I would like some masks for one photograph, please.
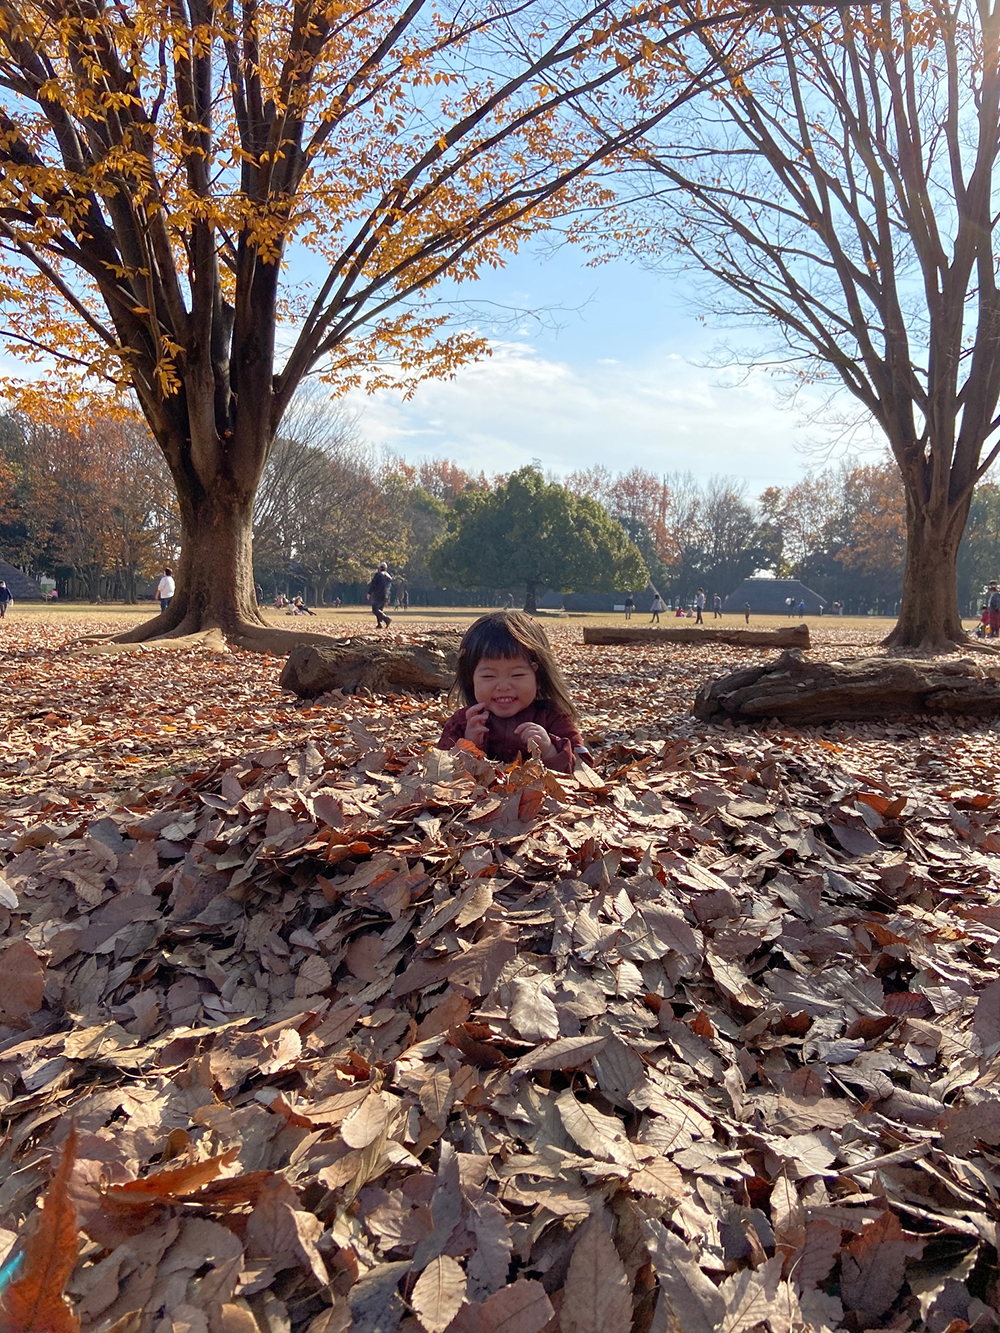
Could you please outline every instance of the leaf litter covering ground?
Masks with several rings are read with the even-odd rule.
[[[595,771],[570,780],[529,765],[505,773],[470,753],[431,750],[440,704],[354,699],[297,711],[278,696],[275,661],[252,656],[97,659],[59,650],[67,631],[7,624],[5,791],[0,842],[0,1261],[15,1259],[0,1328],[208,1333],[543,1333],[925,1328],[934,1333],[996,1327],[1000,1032],[998,828],[991,732],[862,727],[818,734],[697,727],[681,712],[704,677],[760,658],[747,650],[584,649],[561,627],[554,634],[598,746]]]

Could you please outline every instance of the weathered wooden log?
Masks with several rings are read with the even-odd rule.
[[[967,658],[921,659],[878,657],[842,662],[805,661],[799,651],[791,650],[766,665],[740,670],[706,683],[695,699],[694,712],[699,719],[719,721],[725,718],[748,721],[774,718],[802,725],[854,720],[878,720],[928,714],[944,714],[983,717],[1000,715],[1000,661]]]
[[[374,693],[391,693],[446,690],[454,681],[460,635],[453,632],[423,634],[420,639],[409,642],[360,635],[346,640],[331,640],[330,647],[305,643],[292,650],[279,677],[279,686],[304,698],[314,698],[337,689],[352,693],[364,688]]]
[[[783,648],[807,648],[811,645],[809,627],[805,623],[795,626],[780,627],[773,629],[753,629],[738,627],[697,626],[688,624],[663,626],[588,626],[583,628],[584,642],[591,645],[612,646],[665,643],[698,644],[717,642],[743,646]]]

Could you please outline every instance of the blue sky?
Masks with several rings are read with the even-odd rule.
[[[700,478],[722,473],[747,480],[748,493],[793,482],[818,460],[801,448],[817,436],[780,397],[779,386],[763,372],[744,377],[704,366],[716,344],[761,336],[704,327],[676,282],[623,260],[589,269],[581,252],[568,245],[549,255],[524,253],[510,260],[507,267],[457,292],[485,312],[493,308],[550,310],[545,319],[503,320],[492,333],[493,357],[462,369],[452,381],[427,382],[408,403],[392,392],[353,396],[352,405],[361,411],[360,431],[370,442],[409,457],[448,456],[470,470],[506,471],[534,460],[559,475],[602,462],[617,471],[636,465],[658,472],[690,471]]]

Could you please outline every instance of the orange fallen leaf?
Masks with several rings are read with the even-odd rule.
[[[79,1241],[76,1213],[67,1190],[76,1152],[76,1130],[72,1129],[65,1143],[59,1164],[45,1194],[41,1209],[35,1212],[27,1224],[24,1250],[18,1276],[0,1297],[0,1333],[78,1333],[80,1321],[64,1298],[64,1289],[77,1261]]]
[[[130,1205],[149,1203],[168,1202],[188,1196],[214,1180],[238,1155],[238,1149],[234,1148],[219,1156],[178,1168],[158,1172],[137,1180],[107,1186],[103,1196],[105,1201]]]

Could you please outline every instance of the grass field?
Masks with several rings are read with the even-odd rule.
[[[100,630],[97,623],[102,619],[142,621],[155,614],[149,602],[131,606],[118,603],[39,603],[17,602],[9,615],[49,622],[71,624],[85,619],[91,632]],[[282,627],[346,629],[374,628],[373,616],[367,606],[347,606],[342,608],[320,607],[314,617],[290,617],[269,607],[262,608],[267,623]],[[805,617],[816,643],[828,638],[842,640],[845,631],[861,631],[863,637],[876,641],[887,633],[895,620],[891,617],[867,616]],[[423,625],[450,622],[459,626],[470,622],[485,612],[483,607],[418,607],[391,612],[394,631],[419,630]],[[624,623],[622,613],[545,612],[540,612],[540,620],[566,625],[615,625]],[[801,618],[775,615],[752,615],[751,626],[771,628],[801,623]],[[744,624],[742,614],[724,616],[715,623],[718,627]],[[630,624],[639,627],[650,624],[649,612],[637,612]],[[678,622],[669,611],[662,616],[662,626],[694,623],[690,621]],[[974,630],[977,622],[971,618],[963,622],[968,630]],[[708,628],[714,623],[710,616],[704,622]]]

